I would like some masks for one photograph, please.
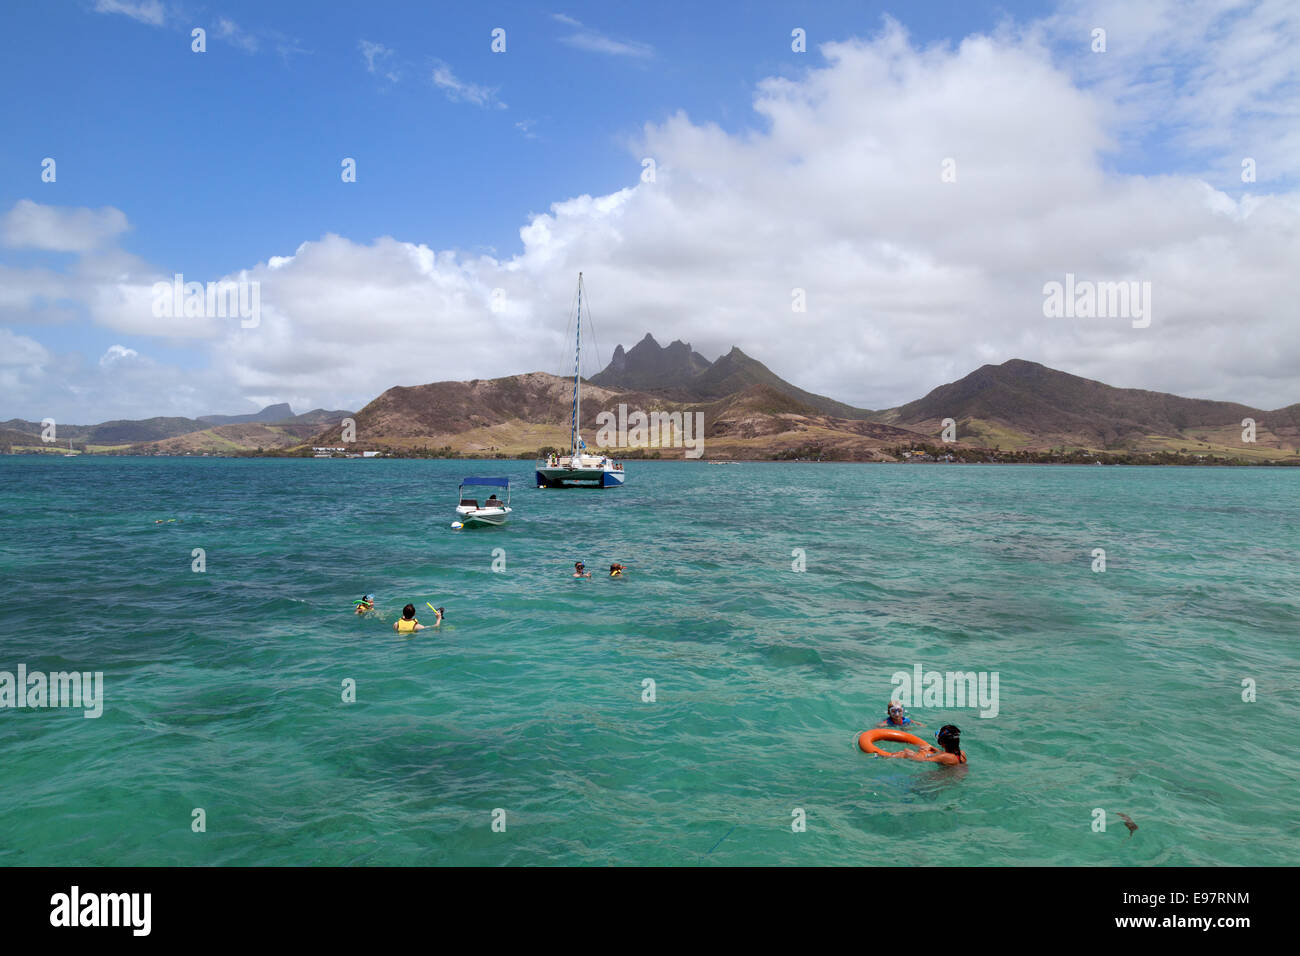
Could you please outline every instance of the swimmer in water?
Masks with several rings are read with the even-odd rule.
[[[925,725],[908,717],[905,708],[897,701],[890,701],[887,708],[886,718],[875,726],[883,728],[920,727]]]
[[[609,572],[610,577],[620,577],[625,569],[623,565],[615,563],[610,565]]]
[[[573,577],[578,578],[591,578],[591,573],[585,571],[585,564],[581,561],[579,561],[574,564],[575,569]]]
[[[427,629],[425,625],[421,624],[415,616],[415,607],[411,604],[407,604],[403,609],[402,618],[394,622],[394,630],[401,634],[408,634]],[[432,627],[440,626],[442,619],[442,612],[435,609],[437,619]]]
[[[960,730],[957,726],[949,724],[942,727],[936,733],[936,739],[942,749],[941,751],[932,750],[924,752],[905,750],[897,755],[907,758],[950,765],[967,764],[967,755],[960,748]]]
[[[367,594],[361,599],[355,602],[355,613],[360,616],[374,611],[374,595]]]

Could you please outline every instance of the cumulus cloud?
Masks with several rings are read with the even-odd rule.
[[[249,399],[212,369],[188,367],[159,362],[122,345],[112,346],[97,360],[75,351],[57,352],[7,329],[0,328],[0,389],[5,405],[0,417],[19,417],[34,421],[50,416],[60,423],[91,424],[117,419],[138,419],[160,416],[194,417],[214,413],[237,413],[251,411]]]
[[[13,248],[26,248],[62,252],[88,252],[109,242],[128,229],[128,222],[124,213],[112,206],[99,209],[77,208],[67,209],[41,204],[25,199],[18,201],[0,223],[0,233],[6,246]]]
[[[736,344],[803,388],[878,409],[912,399],[985,363],[1021,357],[1107,382],[1275,407],[1299,401],[1300,338],[1294,330],[1300,287],[1300,193],[1227,187],[1186,169],[1144,175],[1116,169],[1114,160],[1142,121],[1121,100],[1160,64],[1112,59],[1110,69],[1131,71],[1125,81],[1085,75],[1092,62],[1060,52],[1055,21],[934,46],[920,46],[892,21],[869,37],[823,44],[802,71],[762,81],[755,90],[753,128],[733,133],[680,113],[644,126],[629,147],[629,186],[607,195],[565,198],[522,224],[520,253],[509,257],[471,255],[385,237],[367,241],[327,234],[246,269],[261,284],[262,322],[253,330],[218,321],[190,328],[208,337],[213,373],[187,382],[243,396],[301,396],[326,407],[355,407],[391,385],[563,369],[569,345],[562,340],[577,271],[584,271],[602,357],[652,331],[662,343],[680,337],[711,358]],[[102,323],[128,334],[166,334],[169,329],[128,300],[164,270],[117,258],[111,248],[85,254],[70,285]],[[1211,145],[1235,123],[1249,123],[1263,155],[1288,139],[1296,100],[1286,86],[1261,77],[1251,89],[1272,90],[1274,122],[1241,119],[1242,104],[1196,114],[1197,84],[1150,88],[1171,116],[1182,115],[1176,136]],[[1049,319],[1043,315],[1043,285],[1068,273],[1084,279],[1150,281],[1154,302],[1150,328],[1134,329],[1128,319]],[[1163,43],[1144,9],[1107,13],[1110,43]],[[37,302],[50,276],[25,273],[21,305]],[[1244,7],[1234,37],[1251,21],[1260,44],[1272,19]],[[654,182],[638,181],[643,156],[656,160]],[[1244,64],[1253,46],[1243,39],[1230,45]],[[796,288],[806,293],[807,312],[791,310]]]
[[[0,328],[0,365],[9,366],[26,366],[37,368],[45,366],[50,360],[50,354],[40,343],[28,337],[17,334],[6,328]]]
[[[99,360],[99,367],[106,368],[124,361],[128,361],[139,357],[139,353],[135,350],[118,344],[109,347]]]
[[[41,205],[21,199],[0,222],[5,244],[14,248],[80,253],[64,272],[42,267],[20,268],[0,265],[0,321],[29,324],[54,324],[84,314],[99,325],[125,333],[147,335],[174,341],[216,339],[229,320],[214,315],[186,316],[171,300],[175,275],[165,272],[116,246],[115,239],[128,228],[126,217],[116,209],[67,208]],[[183,282],[213,283],[240,278],[236,276],[182,276]],[[164,298],[171,308],[156,307]]]

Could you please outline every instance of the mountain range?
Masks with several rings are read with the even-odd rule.
[[[599,412],[626,408],[704,414],[706,457],[744,459],[808,457],[849,460],[895,460],[903,447],[940,446],[946,419],[953,419],[956,440],[948,450],[981,450],[1001,455],[1089,452],[1116,458],[1161,454],[1195,460],[1197,456],[1257,460],[1296,460],[1300,437],[1300,405],[1269,411],[1234,403],[1191,399],[1158,392],[1114,387],[1020,359],[984,366],[905,405],[883,410],[862,409],[794,386],[736,347],[712,362],[680,340],[661,347],[649,333],[629,350],[619,345],[607,367],[583,384],[581,427],[588,444],[594,448]],[[395,453],[529,456],[547,448],[566,449],[573,380],[536,372],[502,378],[389,389],[355,415],[358,443]],[[641,454],[680,458],[681,449],[611,450],[624,457]],[[314,444],[336,444],[341,436],[336,427],[318,434]],[[1256,441],[1243,442],[1243,420],[1255,421]]]
[[[289,448],[299,445],[325,425],[340,421],[353,413],[318,409],[296,415],[288,403],[267,406],[258,412],[240,415],[207,415],[196,418],[176,417],[157,417],[141,420],[115,420],[93,425],[56,424],[56,444],[65,448],[70,439],[80,450],[135,453],[233,452],[258,448]],[[43,423],[20,419],[0,422],[0,446],[21,449],[42,447]]]
[[[582,433],[594,448],[599,414],[625,405],[630,410],[703,413],[705,457],[735,459],[814,458],[845,460],[896,460],[904,448],[941,447],[968,460],[1053,453],[1118,458],[1160,455],[1186,460],[1213,457],[1243,460],[1300,462],[1300,404],[1274,410],[1112,386],[1020,359],[984,366],[907,404],[884,410],[863,409],[796,387],[736,347],[712,362],[679,340],[661,347],[650,333],[628,350],[618,345],[609,364],[582,386]],[[154,419],[87,426],[59,426],[59,435],[101,450],[142,454],[238,453],[310,454],[311,446],[342,444],[342,419],[354,419],[357,448],[394,454],[524,457],[567,447],[573,379],[539,372],[497,378],[390,388],[357,412],[315,410],[295,417],[288,405],[272,405],[253,415]],[[17,420],[0,424],[0,445],[30,446],[41,425]],[[682,457],[683,449],[610,449],[619,456]],[[955,443],[940,439],[949,418],[955,426]],[[1242,440],[1246,421],[1254,421],[1255,442]]]

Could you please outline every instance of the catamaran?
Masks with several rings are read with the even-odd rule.
[[[466,477],[460,484],[458,495],[459,504],[456,509],[458,520],[452,523],[452,528],[466,528],[480,526],[499,526],[505,524],[512,510],[510,506],[510,484],[508,478],[486,477]],[[481,505],[476,498],[466,497],[466,487],[481,487],[505,488],[505,500],[501,500],[494,491]]]
[[[539,488],[584,486],[593,487],[620,487],[626,479],[623,465],[604,455],[589,454],[579,432],[580,410],[580,367],[583,283],[579,272],[577,298],[577,331],[575,347],[575,365],[571,420],[570,449],[568,455],[552,454],[547,460],[537,462],[536,479]]]

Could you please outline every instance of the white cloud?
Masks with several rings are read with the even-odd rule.
[[[242,352],[233,374],[248,385],[306,388],[325,369],[377,392],[393,383],[504,374],[551,364],[576,272],[585,270],[604,353],[651,330],[664,342],[680,336],[711,357],[737,344],[801,386],[875,408],[906,401],[985,362],[1021,357],[1117,383],[1276,406],[1300,399],[1293,374],[1300,351],[1290,327],[1300,286],[1284,262],[1298,261],[1296,196],[1235,199],[1190,176],[1122,176],[1107,171],[1103,159],[1114,145],[1107,98],[1079,88],[1035,39],[972,37],[954,48],[919,49],[892,23],[874,38],[826,45],[823,64],[798,77],[769,79],[754,98],[764,129],[735,135],[679,115],[647,127],[631,154],[657,158],[657,179],[602,197],[579,197],[558,203],[521,229],[524,251],[513,259],[471,258],[386,239],[365,246],[335,236],[301,247],[290,265],[265,273],[263,290],[283,325],[263,331],[265,348]],[[1151,280],[1156,312],[1151,329],[1136,330],[1125,320],[1047,320],[1042,315],[1042,285],[1067,273],[1098,279]],[[357,355],[348,332],[365,314],[367,348]],[[509,313],[491,313],[490,291],[506,288]],[[807,289],[809,312],[790,311],[794,287]],[[941,161],[956,159],[957,183],[940,181]]]
[[[399,61],[396,51],[380,43],[361,39],[358,44],[368,73],[381,75],[390,83],[398,83],[408,65]]]
[[[1255,157],[1261,183],[1296,176],[1300,169],[1300,76],[1297,72],[1297,51],[1300,47],[1300,7],[1285,0],[1155,0],[1135,5],[1123,0],[1096,0],[1080,7],[1062,6],[1061,11],[1036,27],[1036,33],[1078,53],[1070,58],[1071,68],[1085,86],[1100,93],[1115,116],[1116,129],[1122,140],[1136,149],[1155,138],[1166,140],[1193,161],[1206,163],[1197,173],[1239,182],[1241,158]],[[1107,30],[1105,53],[1091,53],[1091,34],[1098,27]]]
[[[561,42],[578,49],[610,55],[638,58],[648,58],[654,56],[654,49],[651,45],[637,41],[616,39],[584,25],[576,19],[563,14],[552,14],[552,19],[571,27],[575,28],[574,32],[561,38]]]
[[[94,10],[99,13],[124,15],[143,23],[156,26],[161,26],[165,19],[165,9],[160,0],[139,0],[135,2],[128,0],[96,0]]]
[[[362,55],[366,62],[367,72],[376,73],[376,62],[392,55],[392,51],[382,44],[361,39],[359,45]]]
[[[1218,189],[1191,172],[1136,176],[1113,171],[1110,162],[1137,122],[1116,98],[1142,80],[1096,82],[1077,76],[1077,61],[1053,52],[1044,29],[971,37],[954,46],[917,47],[895,23],[869,38],[824,45],[802,73],[763,81],[755,91],[756,128],[733,133],[679,114],[646,126],[629,150],[629,187],[608,195],[572,197],[529,219],[520,230],[522,250],[512,257],[474,256],[384,237],[365,243],[329,234],[248,269],[261,284],[262,322],[256,330],[209,322],[211,375],[162,375],[169,388],[201,388],[205,412],[222,396],[302,395],[325,407],[356,407],[392,385],[562,369],[570,344],[561,341],[577,271],[584,271],[603,358],[651,330],[662,343],[680,337],[711,358],[735,344],[803,388],[876,409],[912,399],[985,363],[1020,357],[1112,383],[1276,408],[1300,400],[1295,302],[1300,300],[1300,193]],[[83,257],[68,284],[99,322],[128,334],[177,334],[128,300],[165,271],[102,249]],[[1146,330],[1121,319],[1044,319],[1042,286],[1068,272],[1096,280],[1134,279],[1152,282],[1155,316]],[[1293,99],[1277,96],[1272,123],[1251,119],[1262,153],[1288,140]],[[1239,105],[1223,116],[1188,117],[1179,134],[1210,144],[1239,121]],[[49,287],[50,275],[18,270],[14,308],[29,306]],[[1126,8],[1108,16],[1111,49],[1138,30],[1125,24]],[[656,159],[656,182],[637,181],[645,156]],[[808,312],[791,312],[791,292],[806,289]],[[941,181],[941,163],[955,159],[957,182]],[[1155,92],[1177,113],[1178,88]],[[492,311],[493,289],[505,290],[504,309]],[[1249,44],[1236,44],[1237,57],[1249,60]]]
[[[21,268],[0,266],[0,321],[50,324],[73,319],[78,308],[98,324],[124,333],[148,335],[175,341],[217,338],[227,318],[154,315],[155,284],[173,282],[173,276],[118,248],[113,240],[129,227],[124,213],[110,207],[98,210],[45,206],[21,199],[0,222],[5,245],[17,248],[79,253],[74,263],[62,272],[40,267]],[[184,280],[204,283],[233,277],[187,275]]]
[[[63,252],[86,252],[101,246],[114,239],[129,227],[126,215],[114,207],[104,207],[98,210],[83,208],[66,209],[39,204],[30,200],[24,199],[18,201],[0,223],[0,231],[5,246]]]
[[[498,99],[496,89],[460,80],[446,63],[439,63],[434,67],[431,78],[435,86],[442,90],[449,100],[456,102],[466,102],[480,107],[506,109],[506,104]]]
[[[245,28],[228,16],[217,15],[214,21],[200,21],[196,23],[189,19],[190,15],[179,5],[166,6],[159,0],[95,0],[95,12],[125,15],[139,22],[154,26],[165,26],[187,35],[195,25],[204,26],[210,37],[230,44],[249,53],[259,53],[266,44],[273,48],[287,66],[291,56],[311,53],[298,40],[273,30]]]
[[[251,53],[257,52],[260,45],[258,38],[248,31],[242,28],[234,21],[225,17],[218,17],[213,33],[215,37]],[[282,50],[281,52],[302,52],[296,51]]]
[[[139,353],[135,350],[126,347],[119,344],[114,344],[100,357],[98,365],[102,368],[106,368],[124,361],[139,358]]]
[[[9,366],[27,366],[35,368],[47,365],[50,360],[50,354],[42,345],[33,339],[18,334],[9,329],[0,327],[0,365]]]

